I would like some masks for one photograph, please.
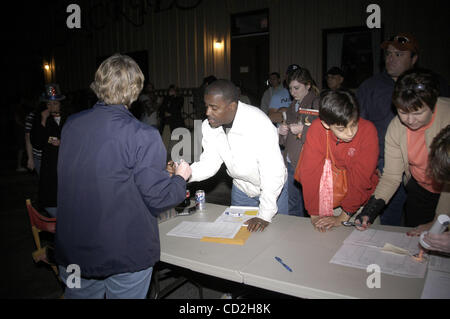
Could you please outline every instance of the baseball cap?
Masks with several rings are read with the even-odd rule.
[[[397,49],[401,51],[410,51],[416,53],[418,53],[419,50],[417,41],[414,36],[408,33],[398,33],[398,34],[390,38],[389,40],[385,41],[381,44],[381,49],[385,49],[390,45],[394,46]]]
[[[286,71],[286,74],[288,74],[300,68],[300,66],[296,64],[293,64],[289,65]]]

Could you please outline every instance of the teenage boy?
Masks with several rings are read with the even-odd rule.
[[[377,132],[375,126],[369,121],[360,118],[358,105],[352,93],[345,90],[328,91],[322,92],[319,107],[319,118],[313,121],[308,131],[298,165],[296,177],[303,187],[303,192],[305,207],[311,217],[311,222],[317,230],[323,232],[340,225],[342,221],[346,221],[365,204],[373,192],[378,182],[378,177],[376,169],[379,150]],[[331,153],[338,168],[346,170],[348,190],[340,204],[330,217],[330,212],[323,211],[319,203],[324,201],[328,194],[321,189],[322,172],[327,154],[327,136]]]

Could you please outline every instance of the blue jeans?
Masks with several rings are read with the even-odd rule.
[[[69,288],[66,283],[67,283],[68,276],[74,273],[67,273],[65,268],[59,265],[59,273],[62,280],[66,285],[64,296],[65,299],[140,299],[145,299],[149,288],[153,267],[150,267],[141,271],[130,273],[124,273],[113,275],[103,279],[89,279],[81,277],[80,280],[80,287]],[[76,282],[70,278],[69,277],[69,282]]]
[[[288,195],[289,211],[289,215],[299,216],[303,217],[305,216],[305,212],[302,193],[302,189],[300,183],[294,179],[295,167],[293,167],[291,163],[287,163],[287,167],[288,177],[287,181],[288,185]]]
[[[259,207],[259,196],[254,197],[250,197],[233,184],[232,186],[231,199],[231,206],[242,206]],[[277,200],[278,213],[288,215],[288,199],[287,182],[286,182]]]

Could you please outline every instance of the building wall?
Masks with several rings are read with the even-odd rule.
[[[97,26],[106,23],[105,27],[95,30],[87,19],[82,20],[82,30],[70,32],[71,37],[66,42],[66,46],[56,48],[54,52],[56,69],[56,79],[65,91],[72,91],[88,87],[93,78],[96,67],[95,63],[98,56],[107,56],[117,52],[149,51],[149,68],[148,73],[157,88],[164,88],[173,83],[181,87],[198,87],[205,76],[212,74],[226,78],[230,76],[230,14],[269,8],[270,20],[270,69],[282,73],[290,63],[296,63],[308,68],[319,84],[323,73],[322,66],[322,29],[364,26],[368,15],[365,8],[374,1],[351,0],[203,0],[195,10],[182,10],[175,8],[157,14],[149,10],[144,16],[128,5],[123,10],[132,21],[144,21],[142,26],[137,27],[122,17],[114,19],[110,2],[109,1],[80,2],[83,17],[89,16],[90,21],[94,21]],[[408,0],[379,0],[375,2],[381,6],[381,16],[386,38],[398,31],[407,31],[415,34],[421,47],[420,64],[450,78],[450,40],[443,0],[414,1]],[[216,40],[224,41],[224,48],[220,51],[215,51],[212,46]],[[92,10],[92,3],[103,4],[100,9]]]

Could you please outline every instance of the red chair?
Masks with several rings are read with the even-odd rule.
[[[49,218],[42,215],[32,206],[30,199],[26,199],[26,205],[31,224],[32,232],[36,247],[37,248],[32,254],[33,259],[36,263],[41,261],[46,263],[51,266],[59,281],[58,270],[55,264],[51,263],[48,259],[47,254],[47,250],[48,246],[41,247],[40,232],[42,231],[44,232],[55,233],[56,227],[56,218]]]

